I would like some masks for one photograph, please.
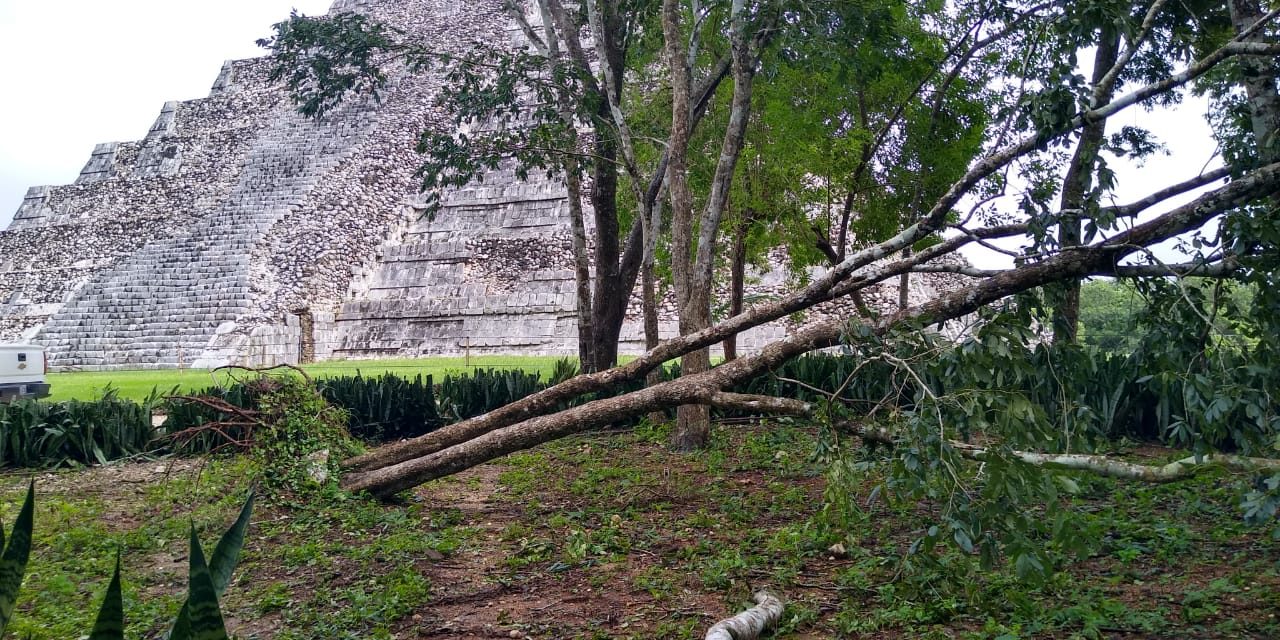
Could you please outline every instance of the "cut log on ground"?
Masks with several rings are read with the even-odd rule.
[[[707,631],[704,640],[756,640],[766,630],[776,625],[783,614],[784,604],[780,599],[768,592],[761,590],[753,596],[757,605],[731,618],[718,622]]]

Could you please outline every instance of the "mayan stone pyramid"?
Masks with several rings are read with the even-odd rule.
[[[269,58],[226,62],[206,98],[166,103],[141,141],[98,144],[74,185],[31,188],[8,230],[0,231],[0,341],[32,340],[48,347],[52,367],[62,370],[250,365],[318,359],[473,353],[576,354],[576,336],[567,206],[562,184],[544,179],[518,180],[510,169],[492,172],[481,182],[443,194],[443,210],[426,219],[413,173],[420,163],[414,149],[420,130],[448,123],[434,102],[444,80],[431,74],[397,76],[379,101],[353,98],[319,121],[298,115],[283,88],[268,81]],[[520,30],[495,0],[338,0],[330,11],[362,11],[441,46],[464,52],[475,41],[522,43]],[[740,341],[747,352],[786,332],[785,322],[755,330]],[[642,333],[636,306],[623,332],[623,352],[640,350]],[[753,288],[764,295],[785,285],[780,272],[758,274]],[[667,336],[675,325],[667,304],[662,322]],[[913,297],[930,295],[928,282]]]

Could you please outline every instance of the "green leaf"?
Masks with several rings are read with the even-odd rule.
[[[971,539],[967,531],[962,528],[956,528],[954,532],[954,540],[961,549],[967,553],[973,553],[975,548]]]
[[[243,545],[251,517],[254,495],[251,490],[236,521],[220,539],[211,557],[209,566],[213,587],[217,596],[221,596],[228,585]],[[189,622],[188,603],[184,603],[180,611],[170,634],[170,638],[175,638],[178,629]]]
[[[124,623],[120,571],[120,555],[117,551],[115,570],[93,628],[88,640],[124,640]]]
[[[1015,568],[1018,576],[1025,580],[1033,580],[1041,578],[1045,575],[1044,566],[1036,556],[1032,553],[1023,553],[1018,555],[1015,561]]]
[[[232,527],[226,531],[219,541],[210,559],[210,568],[213,584],[216,592],[220,597],[224,592],[230,581],[233,570],[236,565],[245,540],[251,517],[254,499],[254,493],[250,491],[239,515]]]
[[[176,621],[173,628],[170,633],[168,640],[191,640],[192,634],[189,616],[184,615]],[[185,614],[186,608],[184,603],[183,613]]]
[[[179,636],[175,628],[174,640],[228,640],[211,574],[193,524],[190,535],[190,550],[188,606],[190,622],[187,636]]]
[[[1,637],[11,618],[18,594],[25,572],[30,550],[33,526],[34,510],[34,481],[29,485],[28,494],[17,518],[3,554],[0,558],[0,635]]]

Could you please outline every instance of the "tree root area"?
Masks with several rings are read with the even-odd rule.
[[[419,487],[393,503],[347,499],[306,507],[265,504],[256,515],[244,559],[222,609],[235,636],[243,639],[360,638],[701,638],[713,624],[753,606],[752,595],[764,588],[787,602],[779,624],[763,638],[1072,637],[1148,638],[1155,637],[1280,638],[1280,543],[1241,523],[1231,476],[1216,471],[1171,486],[1084,479],[1078,502],[1096,541],[1085,557],[1064,562],[1064,572],[1046,587],[1025,586],[1005,568],[984,572],[953,548],[936,555],[946,569],[929,576],[897,564],[937,513],[933,505],[868,502],[876,478],[854,488],[861,515],[838,519],[822,510],[827,485],[822,466],[812,459],[817,429],[803,424],[718,424],[711,450],[690,455],[669,452],[666,429],[586,434],[507,457]],[[37,485],[48,504],[94,516],[53,523],[37,514],[36,581],[76,568],[85,550],[60,556],[55,543],[67,528],[110,522],[101,536],[103,565],[112,559],[117,538],[125,541],[126,580],[147,600],[180,594],[183,536],[163,534],[184,527],[188,515],[209,530],[232,515],[243,478],[233,459],[213,464],[197,478],[192,470],[161,474],[157,462],[136,468],[140,472],[92,470],[39,475]],[[63,609],[50,609],[57,592],[30,581],[16,615],[31,622],[34,640],[67,636],[41,635],[41,616],[65,616],[105,590],[106,572],[86,581]],[[25,484],[22,476],[4,478],[2,512],[10,520]],[[1129,453],[1133,461],[1171,460],[1177,453],[1148,446]],[[132,496],[126,501],[110,498],[111,486]],[[111,481],[136,475],[149,485]],[[132,636],[163,630],[140,624]]]

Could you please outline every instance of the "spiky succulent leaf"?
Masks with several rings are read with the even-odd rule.
[[[189,585],[187,605],[190,620],[189,633],[190,640],[229,640],[226,632],[211,574],[193,524],[191,528],[190,541]]]
[[[244,543],[251,517],[254,495],[251,490],[236,521],[224,534],[219,541],[210,559],[209,568],[215,592],[219,597],[225,592]],[[178,629],[184,625],[189,625],[188,603],[184,603],[174,624],[170,637],[175,638]]]
[[[11,618],[20,587],[24,576],[31,545],[34,511],[34,480],[29,486],[28,492],[24,503],[16,520],[3,554],[0,558],[0,636],[2,636]]]
[[[229,584],[233,572],[244,544],[252,513],[254,494],[250,491],[237,519],[229,529],[221,537],[211,557],[209,566],[214,587],[217,594],[221,596]]]
[[[115,570],[93,628],[88,640],[124,640],[124,619],[122,597],[120,569],[121,565],[119,551],[116,558]]]

